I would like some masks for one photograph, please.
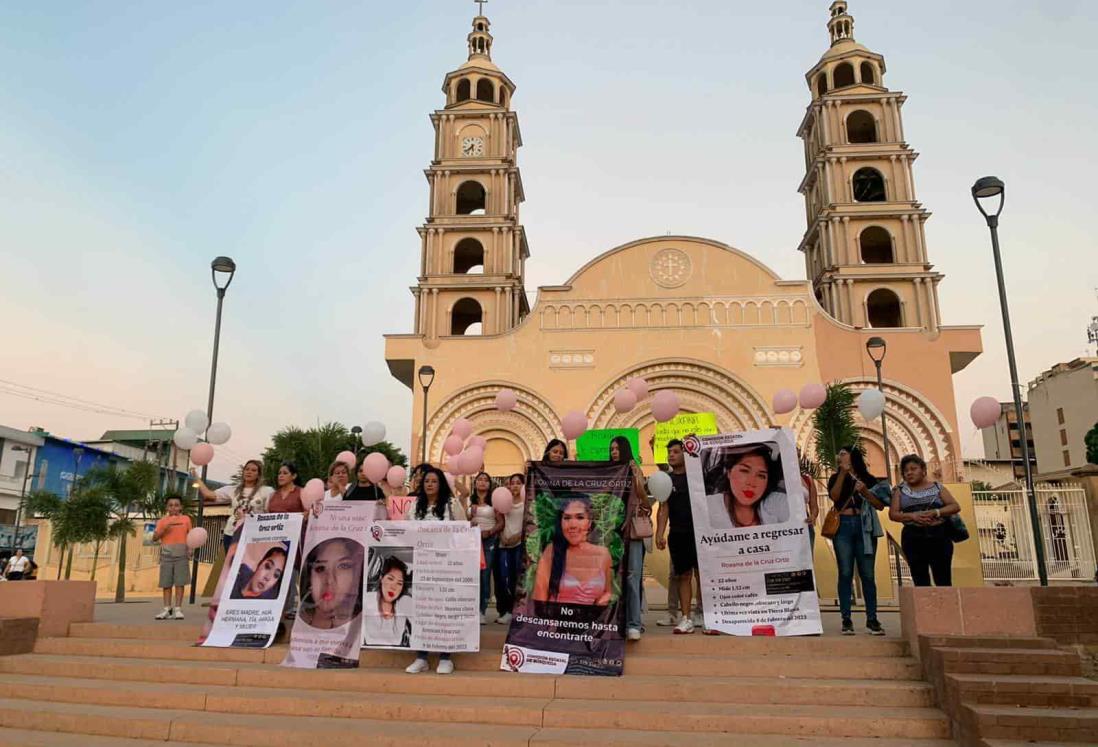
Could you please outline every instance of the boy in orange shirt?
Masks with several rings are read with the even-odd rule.
[[[185,587],[190,581],[189,561],[191,557],[191,552],[186,543],[186,538],[192,527],[191,518],[182,514],[182,499],[178,496],[168,496],[167,501],[167,514],[158,521],[152,538],[161,543],[159,585],[163,591],[164,609],[154,617],[158,620],[172,619],[183,620],[184,616],[181,607]],[[175,592],[175,603],[172,607],[172,590],[174,586]]]

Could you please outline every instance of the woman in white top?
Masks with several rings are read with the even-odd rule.
[[[483,558],[485,566],[480,572],[480,621],[482,625],[487,623],[486,612],[491,592],[491,577],[495,551],[498,541],[498,536],[504,525],[504,516],[496,512],[491,504],[491,477],[483,470],[476,475],[469,498],[469,511],[472,523],[480,529],[481,534]]]
[[[351,468],[348,464],[337,460],[330,465],[328,469],[328,488],[325,493],[323,499],[325,501],[341,501],[348,488],[350,482]]]
[[[214,491],[210,490],[198,476],[195,470],[191,471],[198,491],[203,499],[230,504],[230,514],[223,531],[222,543],[226,552],[231,544],[236,527],[249,515],[263,513],[268,500],[273,493],[273,488],[263,484],[263,464],[261,460],[251,459],[243,464],[240,472],[231,485],[226,485]]]
[[[508,478],[507,485],[513,498],[513,507],[505,516],[496,551],[494,567],[497,616],[496,623],[505,625],[511,622],[518,577],[521,570],[525,505],[525,476],[521,473],[515,473]]]
[[[454,497],[443,472],[436,467],[429,465],[425,467],[419,489],[416,494],[415,508],[405,516],[405,520],[418,521],[455,521],[468,522],[467,517],[461,503]],[[428,651],[419,651],[414,662],[405,669],[407,673],[414,674],[429,670]],[[441,652],[437,672],[441,674],[450,674],[455,670],[449,652]]]

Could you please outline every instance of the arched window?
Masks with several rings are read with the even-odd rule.
[[[874,328],[897,328],[903,326],[901,304],[897,294],[888,289],[880,288],[870,293],[867,299],[867,315],[869,325]]]
[[[861,81],[865,84],[870,85],[876,85],[876,77],[873,65],[869,62],[862,62],[860,66]]]
[[[835,89],[855,85],[854,68],[850,63],[844,62],[835,67],[833,74],[833,81]]]
[[[863,110],[856,110],[847,117],[847,130],[849,143],[874,143],[878,141],[875,120],[870,112]]]
[[[485,26],[482,22],[478,22],[476,26],[477,31],[481,31],[481,32],[485,31]]]
[[[477,83],[476,92],[476,96],[477,100],[481,101],[494,103],[495,99],[494,87],[491,81],[485,78],[481,78]]]
[[[469,80],[464,78],[458,81],[457,87],[456,98],[458,102],[467,100],[471,98],[471,84]]]
[[[816,86],[817,96],[822,96],[826,94],[828,90],[826,74],[822,72],[818,74],[816,81]]]
[[[886,193],[884,179],[880,172],[869,166],[856,171],[852,178],[853,197],[856,202],[881,202],[886,201]]]
[[[453,273],[458,274],[464,274],[472,272],[479,267],[479,271],[483,273],[484,257],[484,250],[481,242],[474,238],[464,238],[456,244],[454,251],[454,264]]]
[[[451,314],[451,335],[466,335],[481,334],[483,317],[480,304],[472,298],[461,298],[453,307]]]
[[[499,91],[499,102],[500,106],[506,108],[507,104],[507,92],[505,86],[500,86]]]
[[[862,231],[859,238],[862,261],[868,264],[889,263],[894,262],[891,236],[887,230],[878,226],[872,226]]]
[[[486,192],[482,185],[475,181],[467,181],[460,185],[456,194],[456,215],[483,215],[486,207]]]

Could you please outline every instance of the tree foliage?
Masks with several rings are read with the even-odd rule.
[[[296,426],[285,427],[271,437],[272,445],[265,450],[262,456],[264,464],[264,478],[267,483],[273,485],[281,462],[293,462],[298,470],[301,483],[313,478],[326,478],[328,467],[341,451],[352,451],[360,456],[374,452],[381,452],[394,464],[407,466],[407,459],[400,449],[385,441],[370,447],[361,447],[357,435],[352,433],[342,423],[330,422],[313,428],[303,429]]]
[[[1086,456],[1087,462],[1090,464],[1098,465],[1098,423],[1096,423],[1085,436]]]
[[[854,418],[855,396],[847,384],[832,384],[827,386],[827,395],[825,401],[813,414],[814,438],[817,461],[834,472],[837,468],[836,459],[838,450],[845,446],[860,447],[860,434]]]

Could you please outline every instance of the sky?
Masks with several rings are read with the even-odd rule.
[[[408,450],[411,393],[387,374],[382,334],[411,331],[415,282],[433,136],[428,114],[443,105],[442,77],[466,60],[465,39],[476,5],[458,0],[404,0],[400,2],[0,3],[0,424],[87,440],[113,428],[140,428],[147,416],[180,418],[206,401],[215,305],[208,264],[217,254],[233,256],[239,268],[225,300],[215,417],[235,431],[211,467],[215,478],[259,452],[282,426],[382,421],[394,443]],[[802,146],[795,133],[810,99],[803,75],[827,49],[827,1],[489,0],[494,60],[519,87],[513,100],[525,141],[519,157],[527,199],[521,214],[531,245],[527,286],[532,302],[538,285],[561,283],[590,258],[634,238],[671,233],[712,237],[754,255],[785,278],[803,279]],[[944,324],[983,324],[984,354],[954,378],[965,455],[983,456],[966,408],[979,395],[1009,399],[1009,380],[987,230],[967,191],[976,177],[995,173],[1008,184],[1000,237],[1022,382],[1055,364],[1087,353],[1086,325],[1098,311],[1098,249],[1091,224],[1098,143],[1095,138],[1098,16],[1086,2],[851,0],[856,39],[887,58],[886,86],[906,92],[905,135],[919,154],[915,174],[918,198],[934,214],[927,226],[930,259],[946,277],[939,290]],[[12,383],[128,411],[109,414],[10,395]]]

